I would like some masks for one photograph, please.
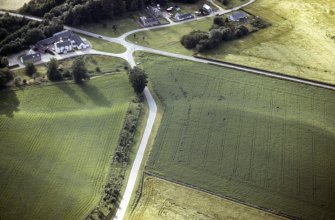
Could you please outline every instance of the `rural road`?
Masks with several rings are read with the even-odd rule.
[[[137,29],[126,33],[116,38],[113,38],[71,27],[65,25],[65,28],[75,32],[111,42],[120,44],[126,47],[127,51],[120,54],[116,54],[98,51],[92,49],[88,49],[81,52],[65,55],[57,55],[56,59],[63,59],[77,56],[85,54],[96,54],[117,57],[127,60],[132,67],[136,66],[133,54],[136,51],[144,51],[152,53],[191,61],[217,65],[233,69],[271,77],[279,79],[291,81],[324,88],[328,89],[335,90],[335,86],[325,84],[278,74],[273,73],[265,70],[259,70],[252,68],[244,67],[237,65],[205,60],[191,56],[181,55],[142,46],[126,41],[128,36],[141,31],[157,29],[181,24],[207,18],[215,15],[216,14],[223,14],[232,12],[240,9],[256,1],[257,0],[251,0],[242,5],[229,10],[225,10],[217,6],[219,9],[216,13],[208,16],[192,19],[180,22],[175,22],[164,25],[154,27]],[[155,121],[157,110],[156,104],[148,88],[145,88],[144,93],[149,106],[149,115],[143,136],[134,162],[132,166],[130,174],[126,188],[118,210],[114,219],[117,220],[122,220],[124,217],[131,198],[132,193],[136,185],[136,181],[141,165],[149,138]],[[41,21],[43,19],[30,16],[24,16],[27,18],[33,20]],[[13,13],[9,13],[10,15],[23,17],[23,15]],[[43,59],[42,62],[46,62],[49,60]],[[0,14],[4,14],[5,12],[0,11]]]

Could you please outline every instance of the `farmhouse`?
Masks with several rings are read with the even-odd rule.
[[[158,19],[151,17],[148,18],[144,16],[141,16],[140,19],[139,18],[141,24],[145,27],[157,25],[161,24],[160,23]]]
[[[22,56],[20,59],[23,64],[27,64],[28,62],[32,62],[32,63],[36,62],[41,61],[41,55],[38,51],[37,53],[33,53]]]
[[[54,43],[54,46],[56,53],[60,54],[61,53],[67,53],[73,50],[72,44],[70,40],[66,40],[68,41],[62,41]]]
[[[173,17],[177,20],[175,21],[181,21],[190,19],[194,18],[194,15],[190,13],[180,14],[181,13],[176,13],[175,17]]]
[[[80,50],[85,49],[89,47],[89,45],[84,42],[78,35],[74,33],[70,30],[66,30],[56,33],[51,37],[46,39],[44,39],[36,43],[35,47],[37,48],[39,52],[45,53],[49,50],[55,50],[56,53],[66,53],[73,50],[74,48]]]
[[[241,12],[237,12],[233,13],[233,14],[229,16],[229,20],[232,21],[239,21],[244,19],[248,17],[247,16],[245,13]]]

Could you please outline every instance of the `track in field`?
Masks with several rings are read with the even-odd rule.
[[[208,65],[199,64],[162,57],[154,57],[148,54],[142,61],[156,92],[165,106],[165,111],[148,164],[148,169],[174,179],[250,203],[306,219],[315,219],[319,216],[324,216],[324,219],[333,219],[335,215],[335,166],[335,93],[332,91],[280,80],[268,78]],[[165,68],[159,68],[163,62]]]
[[[122,73],[91,80],[80,86],[70,83],[61,84],[39,88],[29,88],[6,95],[0,94],[1,111],[0,118],[0,214],[2,219],[83,219],[98,204],[110,170],[111,159],[115,149],[129,103],[133,96],[126,74]],[[13,113],[13,117],[9,117],[14,108],[18,111]]]

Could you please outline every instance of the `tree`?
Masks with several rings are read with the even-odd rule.
[[[0,89],[6,88],[8,82],[9,82],[14,79],[13,74],[8,68],[2,68],[4,69],[0,69]]]
[[[135,92],[138,94],[142,93],[144,89],[147,85],[148,81],[147,80],[148,77],[144,70],[141,69],[137,67],[134,67],[134,68],[130,70],[129,75],[129,81],[131,84]]]
[[[6,57],[0,57],[0,68],[7,67],[9,64],[8,58]]]
[[[29,29],[26,34],[25,40],[27,45],[31,45],[36,43],[38,41],[45,38],[45,36],[43,32],[42,31],[42,30],[35,28],[31,29]]]
[[[225,22],[223,18],[219,16],[215,16],[214,21],[213,20],[214,24],[215,24],[219,26],[224,26],[225,24]]]
[[[49,80],[54,81],[60,81],[62,78],[62,76],[58,69],[58,61],[54,58],[52,58],[48,64],[47,77],[48,75]]]
[[[25,73],[29,76],[31,76],[36,73],[36,69],[35,65],[31,62],[28,62],[25,67]]]
[[[75,82],[75,83],[79,83],[77,84],[84,82],[81,80],[85,79],[89,79],[89,77],[87,73],[87,68],[86,70],[85,64],[82,59],[77,59],[73,62],[72,71],[72,75]]]

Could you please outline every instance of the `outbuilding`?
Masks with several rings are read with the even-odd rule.
[[[37,53],[28,54],[21,57],[20,59],[23,64],[26,64],[30,62],[32,63],[36,62],[41,61],[41,55],[38,51]]]
[[[234,13],[228,17],[230,21],[239,21],[247,18],[247,15],[245,13],[241,12],[236,12]]]

